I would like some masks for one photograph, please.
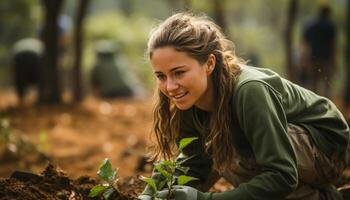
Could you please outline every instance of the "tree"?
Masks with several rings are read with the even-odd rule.
[[[347,15],[346,30],[346,40],[347,38],[346,45],[345,56],[346,62],[345,60],[346,66],[346,76],[344,98],[345,105],[348,107],[350,106],[350,0],[347,1],[346,11]]]
[[[286,64],[287,74],[289,80],[294,81],[296,80],[295,73],[295,67],[293,63],[293,32],[297,13],[298,9],[298,0],[290,0],[289,2],[287,16],[287,21],[285,29],[285,38],[284,36],[285,42]]]
[[[181,10],[182,4],[181,6],[181,1],[175,0],[168,0],[168,2],[170,6],[170,7],[172,10],[173,11],[177,11]]]
[[[81,64],[82,56],[83,36],[83,32],[82,28],[88,5],[90,1],[91,0],[80,0],[79,3],[76,17],[75,22],[74,43],[75,61],[74,60],[73,74],[74,86],[73,84],[74,92],[74,100],[78,102],[82,100],[82,95]]]
[[[42,0],[42,4],[44,8],[44,14],[45,12],[43,31],[42,29],[41,37],[44,43],[44,48],[43,63],[40,67],[39,90],[39,99],[40,103],[61,103],[61,89],[59,81],[58,65],[59,43],[59,34],[58,19],[64,0]]]
[[[223,31],[227,36],[231,34],[228,33],[227,20],[226,22],[225,7],[225,2],[227,1],[221,0],[213,0],[214,16],[214,18],[217,24],[221,27]]]
[[[10,51],[7,51],[12,47],[14,43],[20,39],[27,37],[33,37],[35,34],[35,29],[38,22],[37,18],[31,14],[31,10],[36,3],[35,0],[18,1],[8,0],[0,0],[0,7],[1,10],[0,15],[0,67],[6,66],[10,65],[11,57]]]
[[[192,1],[190,0],[185,0],[183,1],[184,5],[184,8],[187,10],[191,10],[192,8]]]

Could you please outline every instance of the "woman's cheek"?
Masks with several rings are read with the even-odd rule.
[[[163,94],[167,96],[168,96],[166,90],[166,85],[164,83],[160,82],[158,83],[158,87]]]

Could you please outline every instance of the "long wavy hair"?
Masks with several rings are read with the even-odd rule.
[[[195,59],[201,64],[207,62],[209,55],[213,54],[216,58],[215,68],[211,76],[214,87],[215,103],[215,108],[211,115],[209,127],[209,132],[204,138],[205,149],[212,157],[214,169],[221,171],[234,168],[235,159],[237,155],[234,145],[234,131],[232,125],[232,109],[230,102],[235,80],[241,72],[239,64],[245,62],[235,55],[234,44],[226,38],[218,26],[204,15],[198,17],[188,13],[180,13],[172,15],[152,30],[148,43],[148,49],[147,53],[150,59],[155,49],[167,46],[171,46],[179,52],[183,52]],[[154,119],[153,124],[153,130],[155,134],[156,144],[154,150],[154,159],[166,159],[173,158],[176,151],[176,140],[179,136],[179,126],[180,118],[179,111],[171,100],[158,89],[156,91],[156,103],[153,114]]]

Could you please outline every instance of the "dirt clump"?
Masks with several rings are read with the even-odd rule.
[[[13,172],[10,178],[0,178],[0,200],[11,200],[15,199],[28,200],[74,200],[97,199],[103,199],[99,197],[89,198],[88,196],[90,189],[98,183],[97,181],[87,176],[82,176],[76,179],[70,179],[64,172],[49,164],[43,172],[39,175],[27,172],[19,171]],[[137,179],[133,178],[129,178],[120,184],[120,189],[126,189],[122,192],[116,190],[112,195],[110,199],[119,200],[128,200],[135,199],[137,194],[144,185]]]

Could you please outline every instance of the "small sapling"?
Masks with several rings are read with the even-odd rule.
[[[89,197],[95,197],[101,195],[103,195],[104,200],[105,199],[109,199],[110,195],[115,191],[117,190],[118,174],[118,169],[113,169],[109,159],[106,158],[102,163],[99,168],[99,171],[97,172],[98,176],[106,183],[100,184],[95,186],[90,190]]]
[[[184,185],[189,182],[194,180],[198,180],[197,178],[186,175],[189,169],[190,168],[181,165],[194,156],[189,157],[183,153],[183,149],[190,144],[195,140],[199,138],[195,137],[192,137],[190,138],[184,138],[180,140],[179,146],[178,151],[179,149],[179,154],[176,160],[166,160],[158,162],[154,164],[154,168],[162,175],[163,179],[160,183],[156,183],[156,180],[152,179],[153,178],[145,177],[141,176],[140,179],[147,183],[155,192],[152,197],[152,198],[156,200],[157,193],[164,188],[166,188],[170,191],[166,199],[171,199],[172,189],[175,184],[180,185]],[[183,172],[183,175],[178,175],[174,172],[179,171]]]

